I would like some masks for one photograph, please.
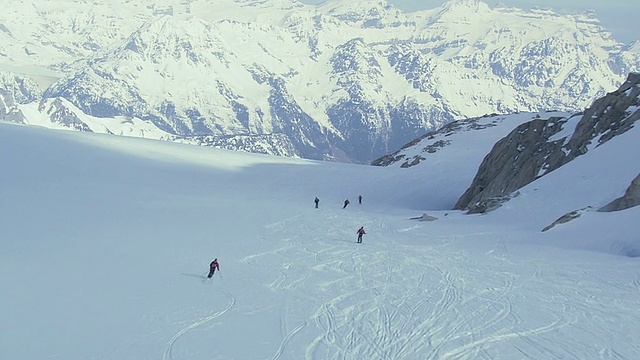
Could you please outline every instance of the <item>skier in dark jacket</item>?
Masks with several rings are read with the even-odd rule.
[[[210,263],[210,271],[207,277],[210,278],[211,278],[217,269],[219,272],[219,264],[217,258]]]
[[[314,201],[315,203],[315,208],[318,208],[319,202],[320,201],[318,197],[315,197]]]
[[[358,236],[357,243],[362,243],[362,238],[364,234],[367,234],[362,226],[357,232]]]
[[[347,207],[349,204],[350,202],[347,198],[344,202],[343,209]]]

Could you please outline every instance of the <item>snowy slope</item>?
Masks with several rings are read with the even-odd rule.
[[[262,1],[221,0],[213,4],[206,0],[119,1],[8,1],[7,12],[0,13],[0,72],[25,75],[45,88],[33,103],[64,98],[86,115],[111,119],[117,124],[121,116],[142,119],[183,141],[253,151],[266,145],[264,153],[365,163],[394,150],[414,138],[451,121],[497,113],[557,110],[575,112],[619,85],[630,71],[639,71],[640,57],[636,46],[617,43],[592,14],[560,15],[550,10],[535,9],[528,11],[501,6],[491,7],[478,0],[452,0],[435,9],[406,14],[383,1],[326,1],[314,7],[294,0]],[[26,98],[18,88],[10,86],[15,98]],[[37,107],[46,116],[46,108]]]
[[[568,210],[604,203],[620,195],[638,169],[637,127],[531,184],[516,198],[491,214],[469,216],[439,208],[444,203],[454,203],[459,195],[433,185],[422,175],[409,180],[408,172],[423,168],[372,167],[271,157],[141,139],[83,133],[79,134],[0,123],[0,289],[0,359],[328,359],[511,359],[524,358],[547,359],[634,359],[640,356],[637,300],[640,289],[638,261],[628,249],[638,249],[638,207],[614,213],[586,212],[582,218],[543,233],[540,229]],[[453,161],[432,176],[470,181],[478,163]],[[474,142],[452,141],[451,154],[484,147],[489,132],[478,131]],[[221,275],[207,281],[203,277],[213,256],[221,261]],[[439,219],[431,223],[409,219],[425,212]],[[365,226],[364,244],[355,244],[356,230]],[[407,198],[409,192],[419,199],[444,198],[434,203]],[[321,199],[319,210],[312,207],[315,195]],[[345,210],[340,207],[346,197],[353,201]],[[359,194],[365,196],[361,205],[354,198]]]
[[[426,134],[410,142],[397,151],[376,160],[371,164],[378,166],[388,166],[398,169],[398,173],[410,184],[418,178],[427,180],[419,186],[428,189],[430,194],[428,198],[418,198],[410,191],[406,193],[407,200],[412,198],[419,204],[429,204],[430,208],[443,210],[453,208],[457,199],[469,186],[483,159],[491,150],[496,142],[508,134],[519,125],[533,119],[546,119],[555,117],[564,118],[570,117],[571,113],[557,112],[546,112],[542,113],[525,113],[505,115],[492,115],[453,122],[437,130]],[[452,176],[451,171],[453,167],[460,169]]]

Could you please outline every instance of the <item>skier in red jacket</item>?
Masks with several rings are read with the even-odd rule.
[[[361,227],[357,232],[358,236],[357,243],[362,243],[362,236],[366,233],[363,227]]]
[[[216,270],[220,271],[219,266],[219,264],[217,258],[210,263],[210,271],[207,277],[210,278],[212,277]]]

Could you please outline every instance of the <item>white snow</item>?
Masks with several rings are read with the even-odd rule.
[[[343,85],[339,87],[330,60],[338,48],[357,37],[362,39],[362,52],[379,65],[363,68],[372,72],[349,71],[349,83],[362,87],[362,99],[382,110],[408,100],[418,104],[426,113],[429,109],[461,119],[489,114],[556,109],[571,111],[584,108],[596,98],[619,86],[628,71],[637,71],[634,47],[623,48],[594,17],[585,15],[559,15],[548,9],[523,10],[501,6],[493,8],[481,1],[449,1],[434,9],[405,13],[382,1],[328,1],[315,5],[305,5],[297,1],[193,0],[84,1],[70,0],[5,0],[5,11],[0,13],[0,49],[0,69],[35,78],[44,91],[57,77],[67,81],[78,73],[93,74],[94,85],[87,84],[83,94],[118,104],[139,104],[135,114],[157,115],[164,104],[171,103],[180,114],[197,109],[214,135],[271,134],[279,122],[272,117],[268,100],[273,87],[256,79],[260,77],[282,79],[289,96],[327,132],[335,132],[326,112],[345,96]],[[241,123],[232,105],[233,101],[247,108],[248,124]],[[449,120],[435,115],[431,120],[423,118],[421,126],[430,129]],[[377,129],[383,129],[390,116],[373,117]],[[392,53],[405,60],[391,66]],[[626,71],[613,71],[613,63]]]
[[[455,202],[460,193],[447,191],[445,179],[469,184],[479,162],[446,160],[435,156],[440,165],[400,169],[278,158],[143,139],[62,131],[0,123],[0,359],[561,359],[637,359],[640,355],[640,270],[639,207],[613,213],[600,213],[593,210],[621,195],[640,169],[637,127],[522,189],[519,196],[492,213],[473,216],[441,209],[442,204]],[[541,233],[542,228],[567,212],[584,208],[581,218]],[[474,141],[452,143],[463,153],[482,143],[485,132],[476,132]],[[208,281],[204,277],[214,256],[220,260],[221,274]],[[363,225],[367,233],[362,244],[356,244],[356,230]],[[410,219],[425,213],[439,218],[429,223]],[[313,197],[320,197],[320,209],[314,209]],[[346,197],[352,202],[345,210],[341,205]]]

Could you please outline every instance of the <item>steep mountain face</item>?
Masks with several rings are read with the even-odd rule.
[[[597,100],[582,114],[577,114],[568,118],[556,117],[545,119],[536,119],[518,126],[508,135],[496,143],[492,150],[484,159],[471,185],[455,205],[455,209],[468,210],[472,213],[479,213],[492,210],[510,197],[518,189],[555,170],[631,129],[640,118],[640,73],[632,73],[619,89]],[[623,204],[635,203],[636,199],[637,185],[632,184],[628,191],[628,196],[618,201]],[[604,210],[627,206],[615,203]]]
[[[25,120],[23,113],[17,108],[13,94],[6,91],[0,88],[0,119],[17,123],[24,124]]]
[[[524,11],[500,6],[491,8],[479,0],[453,0],[434,10],[404,13],[382,1],[326,1],[317,6],[304,5],[295,0],[218,0],[214,6],[206,0],[116,1],[101,3],[90,1],[25,1],[9,0],[6,12],[0,14],[0,74],[10,77],[19,72],[37,79],[35,68],[58,72],[60,78],[35,98],[17,96],[17,87],[3,87],[22,105],[40,101],[41,116],[49,116],[44,110],[58,98],[71,102],[82,114],[74,114],[80,120],[83,115],[114,120],[114,128],[120,125],[119,117],[133,118],[154,126],[164,139],[283,155],[366,163],[399,147],[407,141],[454,120],[490,114],[553,109],[571,111],[584,108],[592,99],[619,85],[629,71],[640,70],[640,55],[636,47],[616,43],[592,15],[561,16],[549,10]],[[84,131],[115,132],[109,124],[96,128],[87,123]]]
[[[0,72],[0,90],[4,91],[5,95],[0,97],[0,99],[4,98],[9,99],[9,97],[19,104],[22,103],[27,103],[35,101],[41,98],[42,93],[35,82],[28,77],[15,74],[6,73]]]
[[[25,117],[19,107],[19,103],[27,103],[35,101],[41,96],[41,92],[38,88],[37,84],[27,77],[21,76],[16,74],[12,74],[0,72],[0,120],[10,121],[23,124],[26,123]]]

